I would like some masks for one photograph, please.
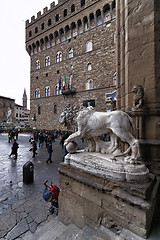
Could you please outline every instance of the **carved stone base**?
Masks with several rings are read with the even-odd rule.
[[[105,177],[105,178],[114,180],[118,181],[135,182],[145,182],[149,181],[149,171],[144,164],[140,163],[133,165],[135,164],[128,164],[124,162],[124,157],[119,157],[118,160],[113,160],[111,159],[112,155],[107,154],[109,155],[99,153],[91,152],[92,153],[87,153],[82,150],[83,151],[77,151],[76,154],[68,154],[65,158],[65,163],[70,164],[70,165],[86,171],[86,172],[94,174]]]
[[[149,232],[156,203],[156,197],[159,184],[154,175],[150,175],[143,164],[135,165],[126,165],[122,163],[119,163],[117,168],[115,163],[108,159],[109,164],[105,164],[103,159],[99,158],[99,154],[89,154],[90,157],[84,157],[89,153],[80,153],[80,155],[76,153],[77,154],[68,154],[65,162],[61,164],[59,168],[60,180],[60,185],[61,191],[59,197],[59,219],[66,224],[73,223],[80,227],[82,227],[87,224],[94,228],[96,228],[102,225],[109,228],[116,226],[120,229],[122,228],[126,228],[140,236],[146,238]],[[111,171],[111,166],[114,173],[113,175]],[[136,169],[140,170],[136,174]],[[137,178],[135,182],[133,178]]]

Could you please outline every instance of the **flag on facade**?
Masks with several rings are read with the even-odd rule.
[[[66,79],[64,75],[63,84],[63,90],[67,89],[66,88]]]
[[[59,79],[59,90],[61,90],[61,76]]]
[[[59,94],[61,94],[61,76],[59,79]]]

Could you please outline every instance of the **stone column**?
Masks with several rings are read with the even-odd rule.
[[[131,110],[133,102],[133,96],[132,89],[134,85],[141,84],[144,89],[144,100],[148,109],[147,114],[138,115],[137,125],[143,125],[138,130],[137,136],[142,139],[143,157],[146,161],[150,161],[152,171],[157,173],[157,169],[160,169],[160,153],[159,149],[160,147],[160,136],[158,136],[156,132],[160,132],[160,69],[160,61],[158,56],[160,49],[160,15],[158,14],[160,11],[160,2],[157,0],[152,1],[148,0],[144,1],[120,0],[116,0],[117,14],[117,35],[116,33],[117,41],[117,108],[126,111],[131,114]],[[158,175],[160,175],[160,170],[159,171]]]

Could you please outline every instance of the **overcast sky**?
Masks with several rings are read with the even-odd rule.
[[[25,87],[28,99],[28,107],[29,109],[30,87],[30,58],[28,54],[25,49],[25,22],[28,18],[30,22],[32,16],[35,15],[37,18],[37,12],[41,11],[43,14],[43,9],[47,6],[50,10],[50,5],[53,1],[51,0],[5,0],[1,2],[0,25],[0,31],[1,35],[0,40],[0,78],[1,76],[0,84],[0,96],[9,97],[15,99],[15,103],[22,105],[22,100],[24,89]],[[54,1],[57,4],[58,0]]]

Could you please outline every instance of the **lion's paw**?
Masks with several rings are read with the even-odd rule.
[[[133,164],[137,164],[138,163],[137,159],[130,156],[128,156],[124,159],[125,163]]]

